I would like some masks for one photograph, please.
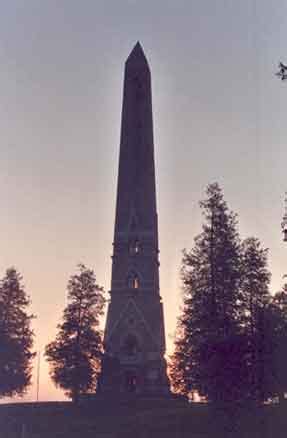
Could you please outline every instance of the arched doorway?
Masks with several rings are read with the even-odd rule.
[[[121,345],[120,352],[121,361],[125,366],[125,370],[123,373],[122,377],[123,391],[131,393],[135,393],[140,391],[140,374],[138,366],[140,365],[141,351],[140,342],[137,335],[131,332],[126,334]]]

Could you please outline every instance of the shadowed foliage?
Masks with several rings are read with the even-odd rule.
[[[269,338],[266,322],[268,307],[271,297],[269,286],[271,275],[267,267],[267,260],[268,250],[261,247],[261,245],[258,239],[251,237],[244,240],[242,244],[242,251],[241,264],[242,268],[241,277],[242,329],[245,334],[247,350],[246,348],[245,360],[248,368],[246,393],[246,397],[262,402],[272,395],[271,382],[272,378],[271,353]]]
[[[280,291],[275,294],[268,306],[268,310],[266,313],[266,337],[269,341],[270,359],[270,365],[272,372],[271,388],[272,394],[279,397],[280,401],[284,401],[284,394],[287,393],[287,316],[287,284],[285,283]]]
[[[99,319],[103,312],[105,302],[103,294],[103,289],[97,285],[95,275],[93,271],[80,264],[78,267],[80,272],[70,277],[68,284],[68,304],[64,311],[62,323],[57,326],[59,330],[55,340],[46,346],[45,354],[50,365],[50,374],[55,384],[63,389],[67,395],[73,399],[76,404],[78,401],[79,395],[86,392],[95,391],[97,383],[97,379],[100,369],[100,360],[102,352],[102,334],[99,328]]]
[[[30,303],[29,298],[26,293],[23,285],[21,276],[13,266],[7,270],[5,275],[0,284],[0,397],[8,396],[23,395],[27,389],[31,382],[32,368],[32,360],[35,354],[31,350],[33,346],[33,332],[31,328],[31,321],[34,316],[27,313],[27,309]]]
[[[237,230],[237,222],[236,215],[229,211],[220,188],[216,183],[208,186],[206,192],[206,199],[201,201],[200,205],[203,211],[204,221],[202,233],[196,237],[194,246],[191,251],[184,251],[182,267],[183,295],[183,305],[182,314],[179,319],[179,331],[182,335],[175,340],[175,351],[171,363],[171,376],[174,382],[181,380],[185,393],[195,390],[210,400],[225,399],[230,397],[237,398],[241,394],[233,394],[231,389],[241,391],[241,385],[233,386],[235,372],[239,377],[244,372],[241,357],[237,353],[242,344],[238,321],[240,310],[239,304],[240,262],[240,242]],[[238,341],[238,346],[233,346],[234,340]]]
[[[182,266],[183,296],[183,308],[179,319],[175,344],[175,351],[171,358],[170,373],[175,391],[184,394],[191,394],[194,390],[211,402],[233,402],[241,400],[263,401],[278,394],[278,384],[276,389],[274,377],[283,379],[283,372],[279,372],[279,357],[284,361],[284,357],[287,353],[286,344],[283,338],[285,332],[278,326],[286,327],[286,308],[283,294],[273,300],[269,290],[270,274],[267,265],[268,251],[262,247],[258,239],[251,237],[241,242],[237,229],[237,216],[229,211],[221,190],[218,184],[212,184],[207,187],[205,200],[200,203],[203,212],[204,220],[202,233],[195,238],[194,247],[189,251],[184,251]],[[278,299],[282,304],[279,310]]]

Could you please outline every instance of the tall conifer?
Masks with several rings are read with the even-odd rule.
[[[95,390],[97,385],[97,379],[100,369],[100,362],[102,350],[102,334],[99,328],[99,320],[103,312],[105,301],[103,294],[103,289],[97,285],[95,275],[93,271],[81,264],[78,266],[79,273],[72,275],[68,283],[68,302],[63,314],[62,323],[58,325],[58,332],[55,340],[46,346],[45,354],[50,365],[50,372],[52,379],[56,385],[64,389],[66,395],[72,398],[77,404],[80,394]]]
[[[252,237],[246,239],[242,245],[242,269],[241,292],[242,314],[243,330],[246,336],[247,349],[246,350],[246,362],[248,366],[248,388],[249,396],[257,401],[264,400],[267,396],[270,377],[270,366],[271,354],[270,349],[267,344],[267,313],[270,311],[268,305],[271,299],[269,288],[270,279],[271,275],[267,266],[267,260],[268,250],[263,248],[258,239]]]
[[[32,370],[32,360],[35,354],[31,351],[33,346],[33,339],[34,335],[31,326],[32,315],[27,312],[30,301],[25,291],[22,281],[22,277],[14,267],[8,269],[0,284],[0,397],[19,395],[23,395],[27,389],[31,382]]]
[[[241,351],[244,346],[240,336],[240,242],[237,230],[237,218],[235,214],[229,211],[219,185],[215,183],[208,186],[206,192],[206,199],[200,202],[204,218],[203,231],[195,239],[194,248],[190,251],[185,251],[182,264],[183,298],[183,311],[178,323],[181,336],[176,339],[175,346],[175,352],[172,358],[171,373],[175,375],[175,370],[181,370],[180,378],[185,382],[185,393],[194,390],[211,400],[222,400],[239,397],[241,390],[240,386],[241,374],[245,372]]]
[[[272,382],[272,396],[278,396],[280,401],[284,401],[287,390],[287,311],[287,283],[285,283],[279,292],[275,294],[269,307],[268,315],[269,349],[272,353],[271,358],[271,373],[270,379]]]

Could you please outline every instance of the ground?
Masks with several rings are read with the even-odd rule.
[[[69,403],[8,404],[0,406],[0,438],[143,438],[270,438],[287,438],[287,406],[272,405],[259,408],[248,406],[232,408],[218,407],[205,404],[184,404],[177,401],[149,401],[145,400],[124,402],[118,402],[114,400],[109,402],[98,401],[88,405],[76,407]]]

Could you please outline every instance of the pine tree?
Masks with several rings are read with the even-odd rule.
[[[286,373],[287,365],[287,283],[285,283],[280,291],[275,294],[270,305],[269,304],[268,318],[269,322],[268,327],[269,336],[268,336],[272,362],[271,363],[271,372],[269,373],[273,379],[272,396],[278,396],[281,403],[285,398],[285,393],[287,393],[287,371]]]
[[[193,389],[193,385],[191,380],[190,365],[192,357],[188,343],[189,337],[186,332],[188,326],[187,324],[183,325],[182,323],[178,324],[175,341],[175,348],[174,352],[170,358],[168,365],[169,376],[171,380],[173,393],[181,394],[188,397],[192,397]]]
[[[30,304],[30,300],[25,291],[22,281],[22,277],[13,266],[12,268],[7,269],[6,274],[2,280],[0,286],[0,397],[8,396],[23,395],[26,391],[31,382],[32,370],[32,361],[35,355],[32,351],[34,334],[31,328],[31,321],[34,316],[27,313],[27,309]]]
[[[246,361],[248,365],[248,387],[249,395],[253,400],[262,401],[268,397],[268,383],[270,376],[268,369],[271,358],[269,354],[270,350],[266,342],[268,337],[266,332],[267,314],[269,308],[267,306],[271,298],[269,286],[271,275],[267,266],[267,260],[268,250],[261,247],[260,241],[253,237],[245,240],[242,245],[242,275],[241,288],[242,316],[243,328],[248,346],[246,353]]]
[[[57,326],[59,330],[55,340],[46,346],[45,354],[50,365],[50,372],[52,379],[56,385],[64,389],[66,395],[72,398],[75,403],[77,403],[80,395],[86,392],[95,391],[97,383],[97,379],[100,369],[100,361],[102,350],[102,334],[99,328],[99,319],[103,312],[105,301],[103,294],[103,289],[97,285],[95,275],[93,271],[81,264],[78,265],[79,273],[72,275],[68,283],[68,304],[64,311],[62,323]]]
[[[171,366],[174,376],[176,368],[181,370],[181,377],[185,383],[185,391],[195,390],[210,400],[216,400],[221,401],[239,398],[242,390],[240,382],[246,373],[243,356],[244,343],[241,336],[239,319],[240,309],[240,260],[241,254],[236,215],[229,211],[220,188],[216,182],[208,186],[206,192],[207,198],[199,203],[203,211],[204,221],[202,233],[196,237],[194,246],[191,251],[185,251],[182,264],[183,298],[183,311],[178,323],[181,336],[176,339],[174,353]]]

